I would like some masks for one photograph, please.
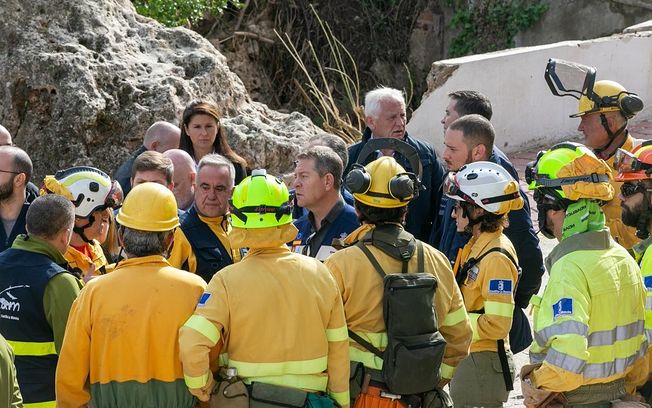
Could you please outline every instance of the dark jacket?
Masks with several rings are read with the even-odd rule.
[[[0,252],[1,252],[11,247],[14,241],[18,235],[27,233],[25,227],[26,221],[26,213],[29,207],[29,203],[25,202],[17,219],[9,235],[7,236],[3,227],[0,224]]]
[[[504,230],[505,235],[512,241],[518,257],[519,264],[522,269],[522,273],[515,296],[515,304],[522,308],[526,308],[531,297],[538,292],[541,284],[541,279],[544,272],[543,258],[537,235],[534,230],[530,214],[530,204],[524,191],[520,188],[520,193],[524,200],[524,207],[517,211],[513,211],[508,214],[509,222],[509,227]],[[455,220],[451,217],[454,201],[444,196],[438,214],[439,224],[435,229],[429,242],[445,254],[452,263],[454,263],[458,252],[471,238],[466,234],[457,232]],[[514,167],[502,151],[495,147],[489,160],[502,166],[518,181],[519,177]]]
[[[406,132],[404,141],[417,149],[422,165],[422,184],[425,189],[420,192],[419,197],[409,203],[405,229],[418,239],[425,242],[429,238],[440,201],[442,184],[445,171],[434,150],[429,144],[411,137]],[[344,179],[358,159],[359,154],[363,146],[371,137],[371,130],[366,127],[361,141],[354,144],[348,148],[349,160],[344,172]],[[414,171],[408,162],[401,155],[395,154],[397,161],[409,172]],[[361,164],[366,165],[376,158],[372,155]]]
[[[118,181],[123,191],[123,196],[126,196],[131,189],[131,183],[132,167],[135,160],[139,155],[147,151],[146,147],[141,145],[138,149],[131,153],[129,157],[115,172],[113,178]]]

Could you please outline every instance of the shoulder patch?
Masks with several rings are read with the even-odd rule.
[[[561,316],[569,316],[573,314],[573,298],[562,298],[556,303],[552,305],[553,319],[555,320]]]
[[[208,292],[204,292],[201,296],[197,305],[197,307],[204,307],[209,298],[213,295],[212,294]]]
[[[644,279],[644,284],[646,288],[648,291],[652,291],[652,276],[645,276]]]
[[[489,282],[489,287],[488,294],[511,295],[512,293],[512,283],[513,283],[511,279],[490,279]]]

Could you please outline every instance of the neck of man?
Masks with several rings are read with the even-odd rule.
[[[322,223],[325,218],[334,207],[340,200],[340,196],[339,189],[332,191],[332,194],[327,194],[313,206],[307,209],[312,213],[315,223],[316,230],[321,229]]]
[[[19,216],[26,198],[26,191],[24,188],[19,191],[14,189],[14,192],[10,197],[5,200],[0,201],[0,219],[5,220],[16,220]]]

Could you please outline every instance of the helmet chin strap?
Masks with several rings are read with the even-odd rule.
[[[603,127],[607,133],[609,137],[609,142],[604,146],[598,149],[594,149],[595,154],[601,159],[606,160],[613,156],[616,152],[618,148],[622,147],[626,140],[627,133],[625,130],[627,126],[627,120],[616,132],[612,132],[610,128],[606,117],[604,113],[600,113],[600,120]]]
[[[75,226],[73,228],[73,232],[77,233],[82,239],[83,241],[87,243],[91,243],[93,241],[89,239],[88,239],[86,235],[85,234],[85,230],[93,224],[95,220],[94,216],[91,214],[88,218],[89,222],[85,225],[81,227]]]
[[[547,210],[543,211],[539,210],[538,213],[538,220],[539,230],[537,233],[539,232],[543,234],[546,238],[550,239],[554,239],[556,238],[554,234],[550,228],[551,227],[547,225],[547,213],[546,215]]]

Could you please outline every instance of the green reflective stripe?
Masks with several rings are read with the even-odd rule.
[[[382,350],[387,346],[388,340],[387,333],[385,332],[378,333],[362,332],[354,332],[375,347]],[[352,344],[356,342],[351,339]]]
[[[472,341],[480,340],[480,336],[478,332],[478,320],[481,315],[482,314],[474,313],[469,313],[469,316],[473,334]]]
[[[56,406],[56,401],[45,401],[47,402],[29,403],[24,403],[23,406],[25,408],[55,408]]]
[[[210,374],[206,373],[202,375],[197,377],[192,377],[184,374],[184,381],[188,388],[192,389],[196,389],[204,387],[208,382],[209,378],[209,375]]]
[[[327,368],[327,356],[323,356],[315,359],[269,363],[259,362],[245,362],[229,359],[229,366],[237,369],[238,376],[249,378],[251,377],[272,376],[276,376],[288,374],[314,374],[324,372]]]
[[[514,306],[513,304],[509,303],[490,301],[485,301],[484,304],[485,314],[494,315],[503,317],[512,318],[513,314]]]
[[[351,361],[361,362],[365,367],[378,370],[382,370],[383,364],[383,360],[377,356],[370,352],[366,351],[350,346],[349,349],[349,356]]]
[[[220,353],[218,359],[219,365],[222,366],[227,366],[229,361],[229,358],[228,353]]]
[[[195,330],[203,335],[209,339],[214,346],[219,340],[220,334],[216,326],[206,318],[202,316],[197,315],[193,315],[185,322],[184,326]]]
[[[346,325],[339,328],[333,329],[326,329],[326,336],[328,341],[331,342],[335,342],[344,341],[348,340],[348,330]]]
[[[550,364],[560,368],[577,374],[581,374],[586,364],[586,361],[558,351],[551,348],[547,353],[545,357],[545,361]]]
[[[108,181],[98,173],[97,174],[92,172],[84,171],[86,172],[74,174],[67,177],[62,185],[66,187],[66,188],[72,185],[81,180],[84,181],[90,179],[107,188],[110,184],[110,180]]]
[[[546,354],[547,353],[534,353],[530,351],[529,357],[530,359],[530,363],[533,364],[537,364],[541,363],[545,360]]]
[[[457,368],[444,363],[443,362],[440,366],[440,377],[448,379],[452,379],[456,369]]]
[[[572,320],[567,320],[565,321],[561,321],[550,326],[548,326],[541,330],[534,332],[534,338],[539,345],[544,346],[555,336],[562,335],[575,334],[583,337],[587,336],[589,328],[587,324]]]
[[[457,324],[466,320],[467,315],[466,311],[464,307],[460,307],[460,308],[453,312],[447,314],[445,318],[442,323],[442,326],[453,326]]]
[[[12,348],[16,356],[43,356],[57,354],[56,351],[54,342],[30,342],[12,341],[6,340]]]
[[[350,403],[350,396],[349,391],[341,392],[334,392],[329,390],[328,393],[329,396],[342,406]]]
[[[635,354],[625,358],[618,358],[612,361],[601,363],[590,363],[585,366],[582,373],[585,378],[606,378],[623,372],[633,365],[635,361],[644,356],[647,351],[647,342],[644,342],[640,349]]]
[[[611,330],[597,331],[589,334],[588,339],[588,346],[590,347],[597,346],[612,345],[619,341],[624,341],[642,335],[644,328],[644,323],[643,319],[638,321],[634,322],[627,325],[619,326]]]
[[[270,376],[262,376],[246,377],[244,380],[245,383],[250,384],[253,382],[259,382],[276,385],[313,391],[326,391],[328,381],[328,377],[325,375],[302,375],[284,374],[286,375]]]

